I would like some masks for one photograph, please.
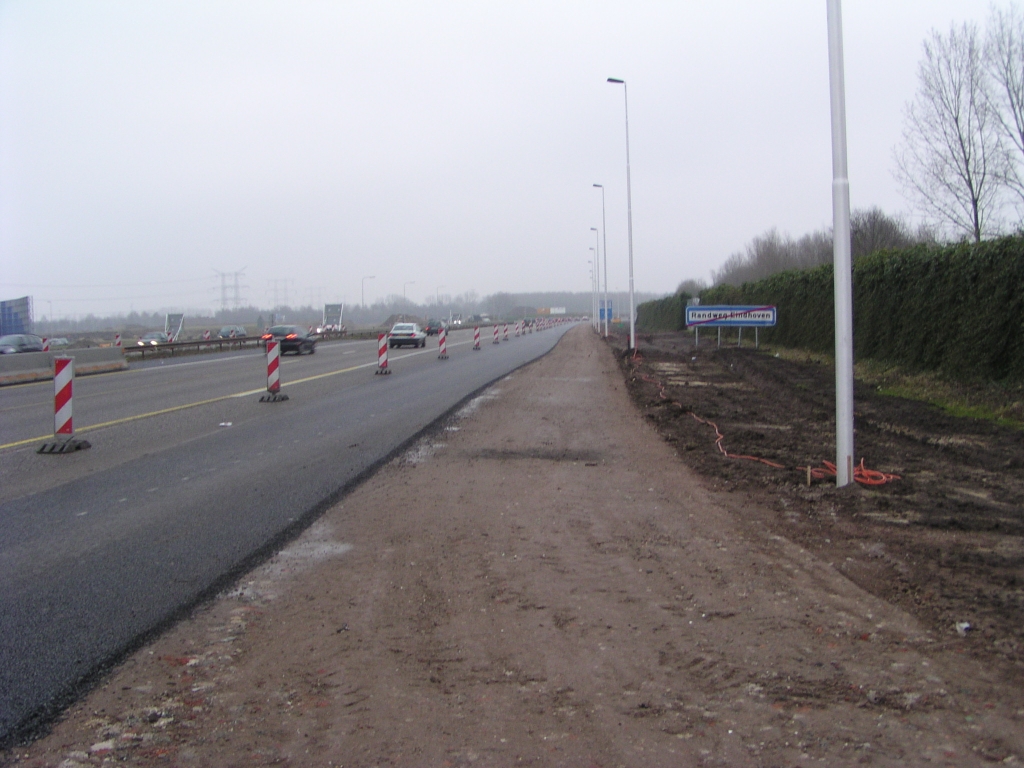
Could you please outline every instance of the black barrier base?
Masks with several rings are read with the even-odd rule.
[[[473,351],[481,351],[481,347],[478,345],[473,347]]]
[[[275,393],[267,393],[260,397],[259,402],[279,402],[286,401],[290,398],[287,394]]]
[[[37,449],[37,453],[44,454],[63,454],[91,448],[91,444],[84,440],[70,439],[68,440],[56,440],[44,443]]]
[[[446,354],[439,354],[438,357],[438,359],[445,360],[447,360],[449,356]]]
[[[387,375],[391,373],[391,369],[382,369],[378,368],[375,372],[375,375]]]

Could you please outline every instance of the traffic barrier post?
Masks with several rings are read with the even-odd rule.
[[[266,344],[267,372],[267,393],[260,397],[260,402],[279,402],[289,400],[288,395],[280,393],[280,342],[274,339],[269,339]]]
[[[380,333],[378,336],[378,364],[374,375],[384,375],[392,373],[388,366],[388,346],[386,334]]]
[[[50,352],[50,343],[48,338],[44,337],[42,340],[42,352]]]
[[[481,351],[480,338],[480,330],[477,325],[474,329],[474,338],[473,351]]]
[[[508,341],[509,340],[509,336],[508,325],[506,322],[504,325],[503,339],[504,341]]]
[[[118,348],[122,348],[122,341],[120,333],[116,333],[114,339],[114,346]]]
[[[74,439],[73,408],[74,358],[61,356],[54,358],[54,440],[42,443],[36,453],[67,453],[89,448],[90,444],[86,441]]]
[[[499,344],[499,330],[497,325],[494,325],[493,330],[493,344]]]
[[[515,336],[518,337],[520,336],[520,323],[521,322],[517,321],[515,327]]]
[[[446,330],[443,326],[439,331],[438,338],[439,336],[439,352],[438,359],[447,360],[448,356],[446,346]]]

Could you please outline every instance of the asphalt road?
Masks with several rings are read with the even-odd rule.
[[[391,350],[391,376],[375,376],[376,342],[342,342],[318,345],[317,355],[282,358],[282,382],[287,402],[259,403],[265,384],[265,357],[257,352],[236,352],[136,365],[128,372],[76,379],[74,407],[77,435],[92,442],[92,449],[65,455],[39,455],[34,450],[52,431],[52,384],[0,388],[0,690],[0,741],[50,716],[75,696],[83,683],[207,595],[227,585],[232,578],[305,525],[355,481],[472,393],[552,349],[567,325],[493,345],[485,333],[481,351],[472,351],[471,330],[450,335],[447,360],[439,360],[436,337],[423,350]],[[375,514],[371,508],[351,514]]]

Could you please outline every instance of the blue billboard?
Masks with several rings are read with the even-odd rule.
[[[27,296],[17,299],[0,301],[0,335],[32,333],[32,298]]]

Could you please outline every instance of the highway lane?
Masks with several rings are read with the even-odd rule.
[[[173,359],[133,362],[129,371],[99,376],[77,377],[75,383],[76,425],[79,429],[134,414],[148,412],[265,386],[265,357],[261,350],[222,352]],[[53,382],[38,382],[0,389],[0,446],[52,433]],[[370,362],[376,359],[376,341],[354,341],[319,344],[316,355],[283,356],[283,370],[321,372],[339,367],[340,359]]]
[[[437,360],[437,347],[392,353],[393,375],[376,377],[364,351],[349,355],[345,344],[323,345],[314,357],[288,358],[285,373],[289,402],[258,403],[258,393],[241,388],[252,376],[225,375],[237,362],[185,368],[180,363],[130,380],[122,374],[93,378],[96,403],[135,396],[134,415],[144,415],[149,402],[136,392],[142,380],[169,398],[174,386],[199,378],[226,395],[222,399],[151,417],[120,422],[91,432],[92,449],[67,456],[40,456],[28,445],[0,450],[4,491],[0,512],[0,732],[7,735],[33,715],[63,704],[83,679],[229,579],[307,523],[350,484],[471,393],[549,350],[566,328],[558,328],[472,352],[468,334],[453,337],[447,361]],[[0,401],[0,407],[36,396],[31,390]]]

